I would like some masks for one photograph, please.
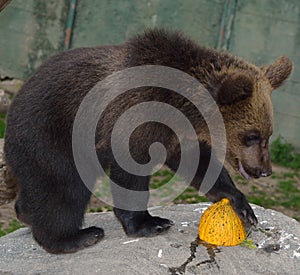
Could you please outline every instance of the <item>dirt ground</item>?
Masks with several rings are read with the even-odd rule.
[[[278,177],[286,173],[291,173],[291,170],[289,169],[277,166],[273,166],[273,175],[277,175],[274,177],[263,178],[256,180],[251,180],[250,183],[244,184],[246,183],[240,183],[239,180],[234,180],[238,188],[246,195],[251,195],[255,196],[257,193],[257,189],[259,189],[261,193],[268,194],[272,194],[277,191],[278,181]],[[8,226],[9,222],[16,218],[14,210],[14,201],[12,202],[1,206],[0,211],[0,224],[2,224],[2,227],[5,228]],[[291,217],[300,217],[299,210],[295,210],[287,208],[283,206],[274,204],[271,208],[278,211],[283,213]],[[88,211],[92,210],[95,211],[99,211],[96,209],[100,209],[102,211],[107,209],[103,207],[106,205],[100,201],[96,198],[92,197],[89,207]],[[298,177],[297,182],[297,187],[300,191],[300,181]],[[254,189],[253,186],[257,186]]]

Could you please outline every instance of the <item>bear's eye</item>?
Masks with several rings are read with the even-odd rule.
[[[259,144],[261,140],[261,136],[258,134],[249,134],[251,135],[247,135],[245,138],[245,142],[247,146],[251,146],[257,144]]]

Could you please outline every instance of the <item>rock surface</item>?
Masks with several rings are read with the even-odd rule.
[[[94,246],[78,252],[74,254],[56,255],[49,254],[39,247],[32,238],[29,228],[23,228],[0,239],[0,274],[131,274],[243,274],[299,274],[300,268],[300,223],[280,213],[256,206],[252,206],[259,220],[259,229],[253,230],[248,238],[258,245],[254,248],[246,246],[208,248],[196,242],[199,220],[200,216],[209,204],[202,203],[191,205],[181,205],[152,208],[150,213],[173,219],[175,224],[168,233],[151,238],[130,238],[125,235],[118,221],[114,218],[113,213],[107,213],[87,214],[86,219],[86,225],[95,225],[104,228],[106,235],[104,239]]]
[[[11,101],[8,96],[5,92],[4,90],[0,89],[0,114],[6,114],[11,103]]]
[[[0,80],[0,89],[2,89],[6,92],[12,94],[16,94],[20,89],[24,83],[22,80],[15,79],[11,79],[9,80]]]
[[[0,138],[0,207],[2,204],[6,204],[8,203],[14,199],[16,195],[16,186],[15,179],[11,178],[7,172],[7,167],[4,160],[3,149],[4,144],[4,140]],[[1,217],[1,212],[0,215]]]

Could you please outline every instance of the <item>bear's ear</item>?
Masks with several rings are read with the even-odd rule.
[[[254,81],[248,76],[242,73],[233,73],[229,75],[222,81],[217,93],[217,98],[216,100],[218,104],[223,105],[230,105],[242,100],[251,97],[253,91],[254,85]]]
[[[271,86],[275,89],[279,87],[283,82],[285,80],[288,78],[292,71],[293,67],[292,61],[287,57],[286,56],[282,56],[275,61],[270,65],[266,67],[264,67],[266,77],[269,79]]]

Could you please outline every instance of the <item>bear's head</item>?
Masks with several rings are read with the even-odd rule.
[[[215,98],[223,117],[226,130],[227,142],[227,151],[226,160],[235,170],[239,170],[242,175],[247,179],[251,177],[257,178],[263,176],[269,176],[272,171],[269,153],[269,139],[273,131],[273,108],[271,98],[272,91],[280,86],[288,77],[292,70],[292,63],[288,58],[283,56],[268,66],[258,67],[248,64],[242,68],[234,66],[228,68],[224,71],[219,73],[220,81],[215,94]]]

